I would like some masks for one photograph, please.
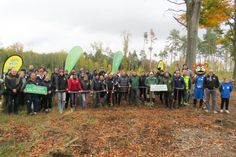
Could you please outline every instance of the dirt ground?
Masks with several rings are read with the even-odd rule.
[[[55,106],[53,112],[48,114],[43,113],[33,116],[27,116],[25,112],[21,112],[20,115],[7,115],[0,112],[0,157],[28,156],[32,157],[41,156],[63,157],[76,156],[146,156],[161,156],[166,157],[173,156],[200,157],[198,156],[236,157],[236,92],[234,92],[230,103],[230,114],[222,113],[215,114],[211,113],[206,113],[200,109],[196,110],[189,106],[174,110],[170,110],[159,104],[153,108],[149,108],[144,106],[134,107],[125,107],[127,106],[118,107],[81,110],[81,109],[71,113],[67,112],[63,114],[59,114]],[[218,109],[220,103],[218,100]]]

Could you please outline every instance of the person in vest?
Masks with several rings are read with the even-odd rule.
[[[119,89],[118,98],[118,105],[122,104],[121,103],[122,96],[127,104],[128,100],[128,96],[130,84],[129,78],[123,70],[121,73],[121,75],[118,79],[118,89],[119,87],[118,91]]]
[[[133,72],[131,77],[130,80],[131,90],[130,88],[131,92],[131,98],[130,103],[136,105],[140,104],[139,97],[139,92],[140,94],[139,89],[140,83],[139,85],[140,81],[140,78],[137,74],[136,72]]]
[[[184,93],[184,90],[186,87],[184,79],[181,75],[179,70],[178,69],[175,73],[175,75],[173,79],[174,81],[174,98],[175,102],[174,104],[174,108],[179,107],[183,106],[182,105]],[[176,101],[178,105],[176,107]]]
[[[109,73],[108,78],[106,81],[106,84],[107,98],[108,105],[113,106],[114,104],[114,94],[115,86],[113,85],[115,85],[114,81],[113,76],[114,75],[110,74]]]
[[[217,112],[216,103],[216,89],[219,88],[219,82],[218,77],[214,74],[212,69],[210,69],[208,74],[205,76],[204,81],[204,90],[206,106],[207,109],[204,111],[209,112],[210,112],[210,96],[212,100],[212,105],[213,113],[219,113]]]
[[[77,102],[79,90],[80,92],[82,89],[80,81],[76,73],[73,73],[71,77],[68,80],[68,93],[70,93],[71,102],[72,106],[72,111],[74,111],[77,107]]]
[[[10,71],[9,75],[6,76],[5,81],[6,91],[7,97],[6,101],[8,114],[15,113],[13,114],[18,114],[19,100],[19,94],[22,83],[21,79],[18,75],[16,69],[12,68]]]
[[[142,72],[140,78],[140,83],[139,81],[140,88],[139,86],[140,94],[140,100],[141,98],[142,102],[146,102],[147,98],[147,92],[146,94],[147,89],[146,91],[147,88],[145,84],[146,76],[144,72]]]
[[[148,77],[147,77],[145,81],[145,85],[148,87],[148,91],[150,100],[151,105],[152,104],[155,102],[155,96],[154,92],[151,92],[150,89],[151,85],[153,85],[158,84],[158,80],[157,79],[154,75],[153,72],[150,72]]]
[[[36,115],[37,113],[38,111],[39,113],[40,103],[39,105],[40,101],[39,96],[40,95],[31,93],[26,93],[25,95],[27,107],[27,111],[28,115]],[[39,82],[37,82],[37,77],[35,73],[33,72],[31,72],[28,80],[26,84],[27,87],[28,83],[30,85],[39,85]]]
[[[191,84],[191,79],[188,72],[186,71],[188,70],[183,70],[183,76],[185,84],[186,85],[184,91],[184,105],[190,105],[188,104],[190,96],[191,86],[192,82]]]
[[[225,111],[228,115],[230,113],[229,110],[229,101],[231,93],[233,90],[233,86],[231,82],[230,83],[229,79],[225,78],[224,79],[222,83],[219,88],[219,90],[221,94],[221,108],[220,112],[222,113],[224,111],[224,107],[225,107]]]
[[[58,101],[58,105],[59,113],[63,113],[63,112],[65,105],[66,98],[67,84],[67,79],[65,75],[64,76],[64,72],[63,69],[60,69],[59,72],[59,74],[56,80],[56,90],[55,90],[57,94]]]
[[[52,107],[52,95],[53,97],[52,92],[53,89],[51,79],[49,75],[46,75],[42,85],[46,87],[47,87],[47,95],[43,95],[42,100],[43,107],[45,112],[47,113],[51,111]]]
[[[164,98],[166,107],[169,107],[171,110],[173,106],[173,99],[174,85],[173,78],[172,78],[170,73],[169,72],[165,72],[164,74],[163,81],[163,85],[164,83],[167,87],[167,91],[164,92]]]
[[[100,98],[100,94],[102,90],[102,85],[101,81],[99,77],[99,74],[95,74],[95,79],[93,79],[92,84],[93,101],[93,107],[96,108],[100,106],[101,105]]]

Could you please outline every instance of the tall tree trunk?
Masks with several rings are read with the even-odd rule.
[[[187,46],[187,50],[186,63],[189,68],[191,68],[193,63],[197,62],[196,61],[197,42],[198,36],[198,29],[200,16],[201,0],[185,0],[187,13],[187,39],[188,43]]]
[[[234,31],[233,42],[233,57],[234,63],[233,78],[235,81],[236,77],[236,0],[234,0],[234,8],[235,6],[234,13],[234,29],[233,33]]]

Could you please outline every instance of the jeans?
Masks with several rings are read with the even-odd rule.
[[[100,93],[93,93],[93,107],[97,108],[98,106],[99,108],[100,100]]]
[[[87,103],[88,99],[89,93],[83,93],[81,94],[82,100],[82,108],[87,108],[87,107],[88,101]]]
[[[60,113],[62,113],[65,106],[66,96],[66,92],[57,92],[58,100],[58,108]]]
[[[39,96],[36,94],[32,94],[28,93],[26,94],[26,98],[27,110],[28,114],[30,114],[34,112],[39,112],[39,107],[40,109],[39,105],[40,99],[39,101]]]
[[[77,99],[78,93],[72,93],[70,94],[71,102],[72,107],[76,108],[77,106]]]
[[[210,110],[210,96],[212,100],[212,107],[213,111],[216,111],[216,89],[211,90],[209,89],[205,89],[205,95],[206,107],[209,112]]]

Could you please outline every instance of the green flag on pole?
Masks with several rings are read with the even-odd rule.
[[[70,73],[76,64],[80,57],[83,52],[82,48],[78,46],[72,48],[67,56],[65,64],[65,70],[69,71],[67,72]]]
[[[123,58],[123,53],[119,51],[115,53],[113,59],[112,70],[112,74],[117,73],[120,65]]]

